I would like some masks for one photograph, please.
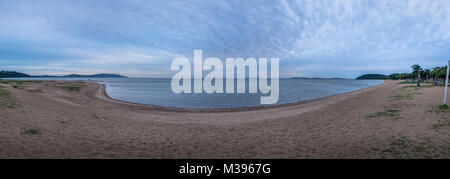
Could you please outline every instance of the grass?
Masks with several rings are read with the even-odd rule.
[[[62,86],[59,88],[63,88],[63,89],[71,91],[76,92],[80,91],[81,87],[77,86]]]
[[[450,127],[450,118],[444,118],[440,120],[435,124],[431,127],[435,130],[439,130],[443,128]],[[449,109],[448,105],[444,104],[445,105],[437,105],[433,106],[431,110],[428,112],[441,113],[449,113],[450,111],[450,107]],[[448,117],[448,115],[444,115],[447,117]]]
[[[0,82],[0,83],[4,84],[8,84],[12,81],[10,80],[5,80],[1,79]]]
[[[448,105],[444,104],[445,105],[434,105],[430,108],[432,109],[425,111],[428,113],[433,113],[440,114],[438,113],[443,113],[445,114],[441,114],[441,120],[440,120],[435,124],[432,127],[432,129],[437,130],[439,130],[443,128],[450,127],[450,118],[448,118],[449,115],[444,113],[450,113],[450,109]]]
[[[399,84],[417,84],[417,82],[411,82],[402,81],[402,82],[397,83]],[[423,84],[432,84],[432,82],[421,82],[420,84],[422,85]]]
[[[0,80],[0,83],[5,84],[12,84],[12,87],[18,89],[20,89],[24,88],[21,86],[26,83],[39,83],[43,81],[35,80]]]
[[[44,81],[36,80],[0,80],[0,83],[5,84],[11,84],[13,88],[19,89],[23,89],[23,87],[22,85],[26,83],[40,83]],[[69,91],[78,92],[79,92],[81,88],[81,86],[55,86]],[[58,82],[54,84],[56,84],[63,85],[72,84],[75,82]],[[29,91],[38,93],[42,91]],[[77,82],[81,84],[85,82]],[[48,86],[48,84],[44,84],[47,86]]]
[[[25,90],[31,93],[43,93],[43,91],[39,89],[34,89],[36,90]]]
[[[431,85],[422,85],[420,86],[409,86],[413,88],[419,88],[417,89],[424,88],[433,88],[437,86]]]
[[[102,119],[96,114],[91,115],[96,119]]]
[[[411,140],[404,136],[399,137],[393,137],[389,139],[389,143],[385,149],[373,149],[377,154],[378,157],[381,158],[412,159],[420,159],[441,158],[448,158],[450,155],[450,145],[446,144],[434,145],[431,143],[429,138],[425,138],[420,141],[415,141]]]
[[[39,83],[43,81],[37,80],[6,80],[2,79],[1,78],[0,83],[5,84],[9,84],[14,83],[18,85],[21,85],[25,83]]]
[[[443,128],[450,127],[450,121],[449,119],[446,119],[438,121],[438,123],[433,125],[432,128],[435,130],[439,130]]]
[[[448,105],[444,104],[445,105],[436,105],[432,106],[432,109],[427,111],[427,112],[434,113],[432,112],[437,113],[445,113],[450,112],[450,107],[449,109]]]
[[[401,111],[397,109],[385,109],[385,110],[381,112],[377,112],[372,114],[366,115],[366,118],[374,118],[385,117],[389,117],[393,119],[394,120],[396,120],[400,118],[399,112]]]
[[[61,85],[68,85],[77,83],[82,84],[86,83],[83,81],[70,81],[68,82],[57,82],[54,84]]]
[[[402,100],[413,100],[415,95],[417,94],[409,93],[407,94],[397,94],[390,96],[391,100],[397,101]]]
[[[15,100],[10,92],[3,89],[2,88],[4,87],[1,87],[0,90],[0,108],[13,108],[17,106],[16,100]]]
[[[423,88],[432,88],[435,86],[427,85],[424,85],[420,86],[406,86],[399,88],[396,92],[396,94],[390,96],[391,100],[395,101],[406,100],[413,100],[415,96],[415,95],[422,94],[418,92],[418,91]]]
[[[419,86],[413,85],[407,85],[409,86],[404,86],[399,89],[402,90],[417,90],[421,88],[433,88],[436,86],[428,85],[423,85]]]
[[[81,90],[82,86],[83,85],[77,85],[73,83],[75,82],[59,82],[52,85],[55,87],[62,88],[62,89],[74,92],[79,92]]]
[[[446,104],[442,105],[441,105],[437,108],[441,111],[445,111],[446,113],[449,109],[448,105]]]
[[[38,129],[32,128],[33,129],[28,129],[24,131],[24,134],[29,135],[40,135],[41,133],[42,132]]]
[[[386,117],[393,118],[391,119],[396,120],[400,118],[400,114],[398,113],[402,112],[399,110],[400,106],[401,105],[396,104],[392,104],[384,108],[384,111],[380,112],[378,112],[364,116],[367,118],[373,118]]]

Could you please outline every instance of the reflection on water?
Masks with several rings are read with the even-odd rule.
[[[269,94],[259,94],[261,93],[251,94],[247,93],[241,94],[204,94],[176,94],[172,92],[170,84],[171,79],[151,78],[89,78],[89,80],[93,80],[101,81],[106,84],[106,92],[112,98],[125,101],[143,104],[156,105],[169,107],[190,108],[232,108],[256,106],[260,106],[260,95],[266,96]],[[361,80],[339,79],[280,79],[279,96],[278,104],[282,104],[307,100],[348,92],[376,85],[384,83],[382,80]],[[21,78],[29,80],[31,79],[40,80],[88,80],[87,78]],[[246,88],[248,93],[248,81],[246,81]],[[227,86],[224,80],[224,88]]]

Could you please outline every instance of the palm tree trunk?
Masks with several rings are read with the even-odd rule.
[[[418,71],[417,84],[417,86],[420,86],[420,71]]]

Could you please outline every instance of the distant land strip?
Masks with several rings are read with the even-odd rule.
[[[36,77],[58,77],[77,78],[113,78],[111,77],[118,78],[126,78],[128,77],[118,74],[110,74],[104,73],[88,75],[74,74],[72,74],[60,76],[45,75],[39,76],[34,76],[19,72],[13,71],[0,71],[0,78],[17,78]]]

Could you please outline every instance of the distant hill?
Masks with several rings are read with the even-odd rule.
[[[75,74],[65,75],[61,77],[81,77],[98,78],[127,78],[127,77],[122,75],[116,74],[107,74],[103,73],[101,74],[85,75]]]
[[[87,75],[73,74],[61,76],[53,76],[49,75],[39,76],[33,76],[19,72],[13,71],[0,71],[0,78],[11,78],[30,77],[58,77],[77,78],[75,77],[82,78],[127,78],[127,77],[122,75],[116,74],[109,74],[103,73],[99,74]]]
[[[383,80],[388,78],[388,76],[387,75],[379,74],[365,74],[361,76],[360,75],[357,79],[356,77],[357,80],[372,79],[376,79]]]
[[[8,78],[23,77],[31,77],[30,75],[14,71],[0,71],[0,78]]]
[[[314,77],[293,77],[290,79],[304,79],[319,80],[323,80],[338,79],[347,79],[345,78],[335,78],[337,77],[333,78],[328,78]]]

